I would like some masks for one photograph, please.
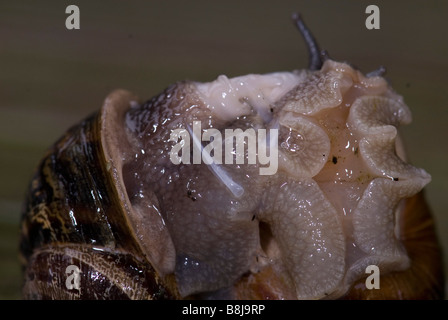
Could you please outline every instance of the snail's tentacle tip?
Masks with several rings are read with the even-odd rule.
[[[292,20],[295,22],[300,21],[298,20],[302,20],[300,12],[293,12],[291,15]]]
[[[386,67],[381,65],[379,68],[366,74],[367,77],[372,77],[379,76],[383,77],[387,72],[387,71]]]
[[[322,66],[323,61],[321,55],[319,46],[313,35],[304,22],[300,13],[295,11],[292,15],[292,19],[295,25],[301,34],[307,46],[309,54],[309,64],[308,68],[311,70],[319,70]]]
[[[320,55],[322,61],[325,62],[327,60],[331,60],[331,56],[330,56],[328,51],[325,49],[323,50],[321,50]]]

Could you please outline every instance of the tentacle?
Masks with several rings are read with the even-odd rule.
[[[371,77],[380,76],[384,76],[386,72],[386,68],[384,66],[380,66],[379,68],[370,72],[366,74],[366,77],[370,78]]]
[[[292,13],[292,19],[305,41],[308,48],[309,56],[309,64],[308,68],[311,70],[320,70],[322,66],[323,62],[321,51],[317,42],[312,34],[308,28],[305,24],[300,14],[298,13]]]

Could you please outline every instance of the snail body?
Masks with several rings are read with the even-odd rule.
[[[108,96],[99,112],[71,129],[48,151],[32,181],[23,216],[21,248],[25,267],[24,297],[28,298],[133,299],[228,298],[235,299],[375,299],[441,298],[443,289],[440,252],[432,218],[421,191],[431,178],[426,172],[407,163],[397,127],[411,122],[410,110],[381,76],[376,74],[365,76],[347,64],[319,58],[314,39],[304,33],[313,57],[310,69],[259,75],[252,74],[231,79],[221,76],[211,83],[178,82],[144,104],[128,91],[118,90]],[[248,130],[268,129],[279,134],[264,137],[269,152],[278,152],[278,165],[272,174],[260,174],[266,163],[250,161],[251,152],[233,149],[232,157],[242,156],[243,163],[228,165],[213,163],[173,162],[173,148],[180,139],[183,144],[189,143],[200,151],[209,150],[193,131],[195,121],[199,121],[206,132],[233,130],[234,139],[246,142]],[[381,271],[381,290],[369,290],[364,286],[365,270],[368,265],[377,265]],[[81,281],[78,289],[66,287],[67,265],[79,265]],[[215,135],[214,146],[229,142]],[[299,30],[306,30],[301,19],[296,17]]]

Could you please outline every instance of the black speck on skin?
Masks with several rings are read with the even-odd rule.
[[[335,156],[332,157],[332,162],[335,164],[337,164],[338,160],[339,159]]]
[[[192,192],[191,190],[187,190],[187,197],[191,199],[192,201],[196,201],[197,199],[196,197],[192,196]]]

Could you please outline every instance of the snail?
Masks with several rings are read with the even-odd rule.
[[[308,69],[266,74],[250,74],[229,79],[223,75],[208,83],[184,81],[173,84],[159,95],[143,103],[129,91],[117,90],[109,95],[98,112],[70,129],[47,151],[31,182],[22,215],[20,247],[24,273],[23,297],[27,299],[380,299],[443,299],[443,278],[440,248],[430,210],[422,190],[431,179],[427,172],[408,163],[397,127],[411,123],[411,112],[402,99],[382,77],[383,69],[365,75],[347,63],[334,61],[321,50],[300,16],[296,13],[293,18],[308,47],[310,61]],[[366,267],[376,265],[380,273],[380,289],[366,288]],[[78,285],[73,287],[69,266],[75,266]],[[254,141],[257,149],[249,149]]]

